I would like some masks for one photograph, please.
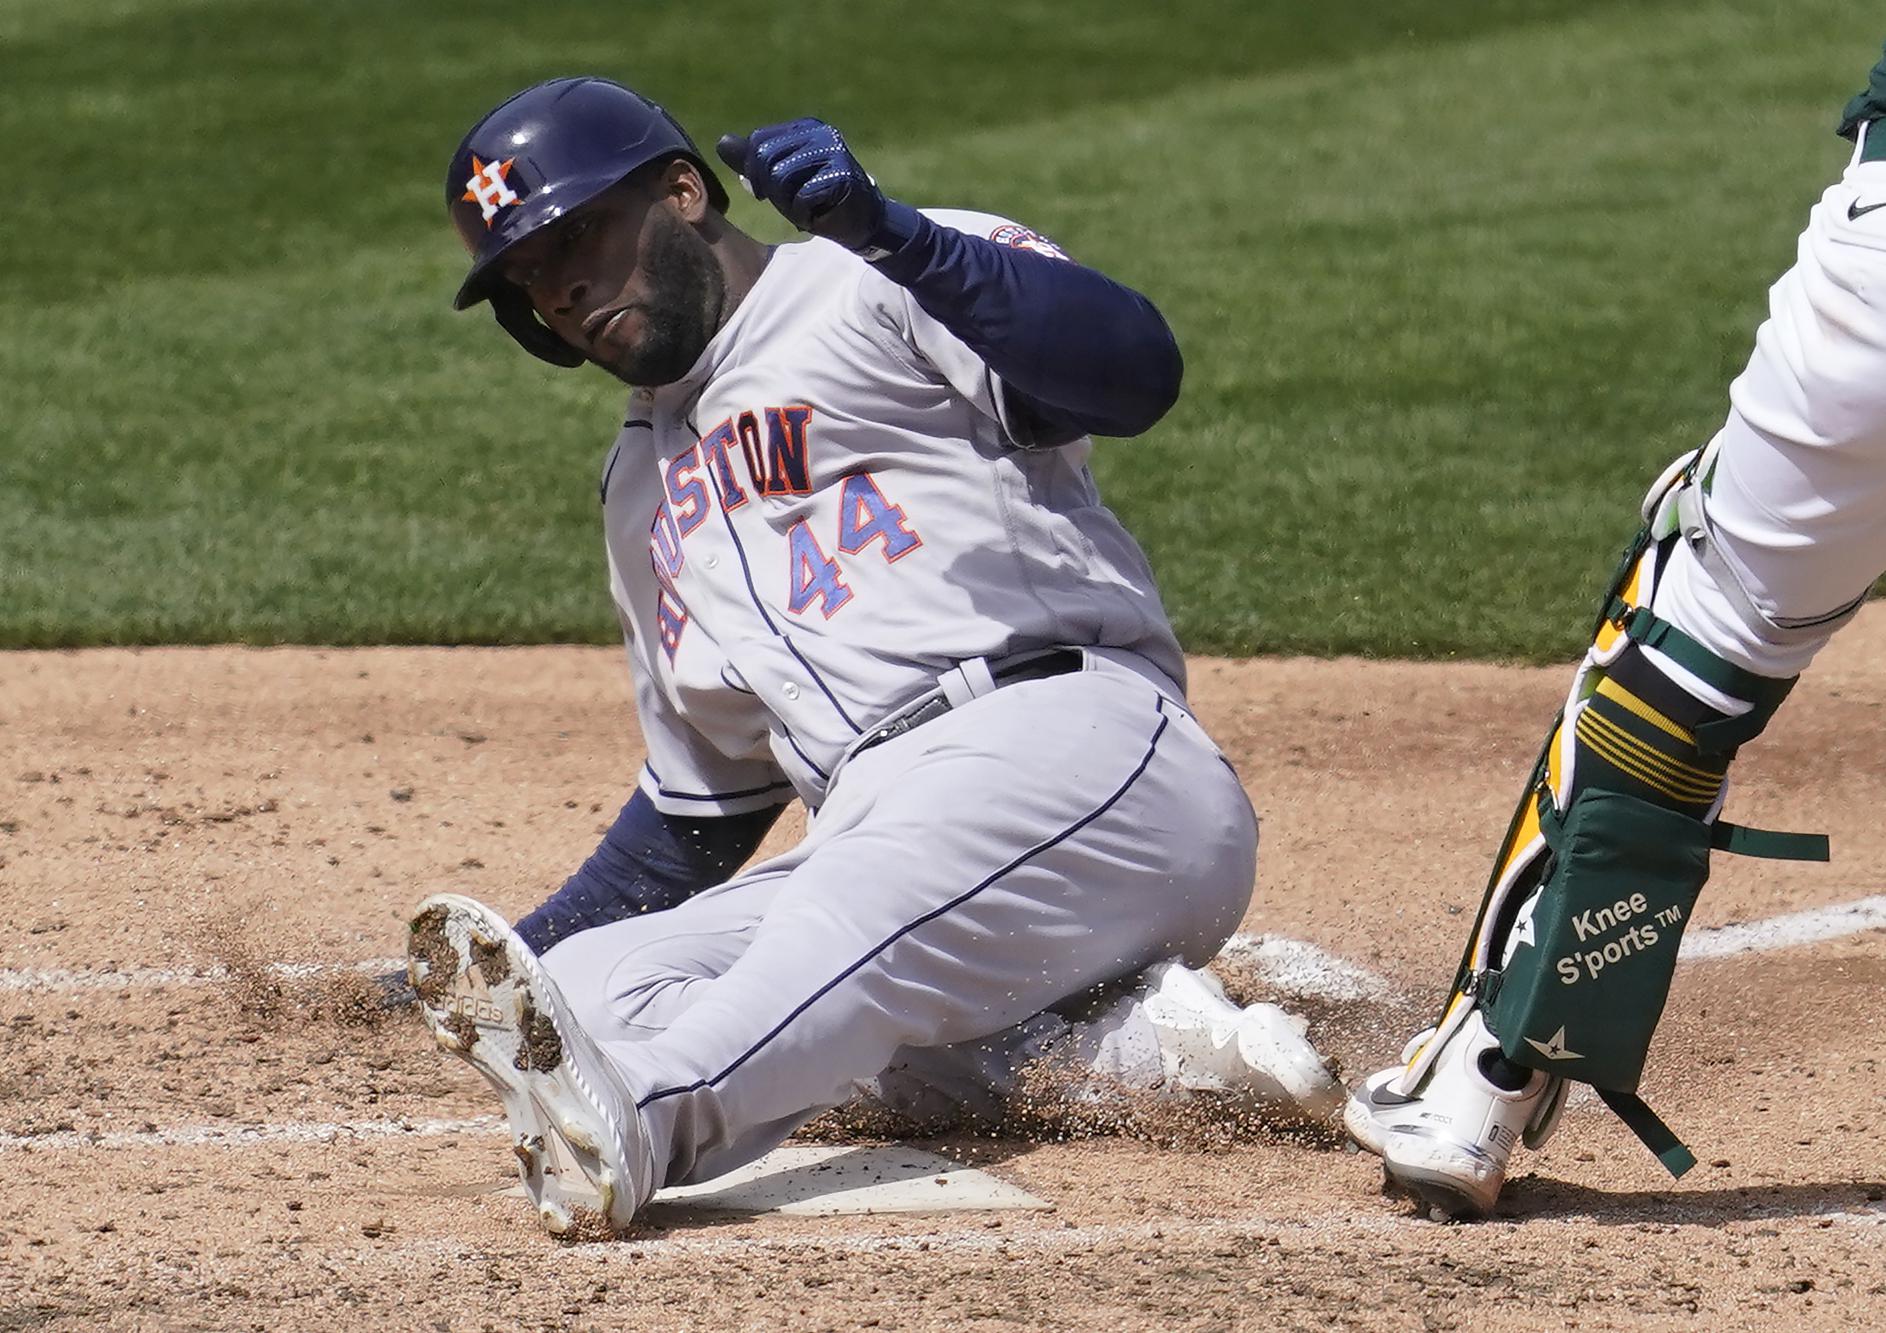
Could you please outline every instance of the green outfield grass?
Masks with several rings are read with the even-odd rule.
[[[1808,205],[1844,160],[1831,121],[1874,59],[1886,22],[1851,2],[1458,0],[1081,3],[562,5],[181,0],[0,0],[0,143],[5,145],[6,250],[0,295],[0,646],[147,642],[497,642],[612,639],[593,489],[621,396],[603,376],[550,371],[517,352],[484,317],[448,310],[464,258],[442,215],[442,171],[460,132],[499,96],[554,72],[608,72],[668,102],[700,138],[808,112],[838,122],[884,186],[915,203],[977,206],[1021,217],[1155,298],[1178,329],[1189,362],[1184,402],[1149,438],[1101,446],[1102,487],[1148,548],[1190,649],[1552,658],[1573,653],[1644,485],[1668,457],[1709,435]],[[775,239],[784,225],[742,199],[738,218]]]

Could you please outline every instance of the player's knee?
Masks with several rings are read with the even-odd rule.
[[[1867,588],[1829,578],[1802,548],[1806,539],[1789,520],[1768,514],[1769,501],[1751,496],[1735,471],[1717,466],[1723,454],[1758,447],[1748,427],[1730,424],[1705,449],[1676,460],[1652,488],[1643,505],[1646,528],[1639,539],[1646,571],[1635,600],[1710,654],[1755,677],[1782,678],[1797,676],[1829,638],[1856,613]]]
[[[1172,725],[1184,734],[1175,739],[1185,760],[1176,767],[1187,797],[1185,822],[1160,841],[1151,869],[1161,880],[1155,891],[1174,908],[1166,918],[1176,927],[1174,936],[1164,941],[1161,956],[1180,955],[1195,967],[1215,955],[1246,913],[1254,896],[1258,866],[1259,819],[1240,781],[1193,718],[1181,713]]]
[[[1603,717],[1596,728],[1634,754],[1639,748],[1620,739],[1619,732],[1642,732],[1642,743],[1658,753],[1643,756],[1657,768],[1714,769],[1743,743],[1759,735],[1792,686],[1795,672],[1752,671],[1746,659],[1720,651],[1724,635],[1684,614],[1689,599],[1671,595],[1675,575],[1706,571],[1729,614],[1780,639],[1788,631],[1769,622],[1727,557],[1708,514],[1706,477],[1713,460],[1712,450],[1698,450],[1675,461],[1654,483],[1641,506],[1645,524],[1633,541],[1609,592],[1564,720],[1557,759],[1568,760],[1573,740],[1589,745],[1601,738],[1574,727],[1591,706]]]

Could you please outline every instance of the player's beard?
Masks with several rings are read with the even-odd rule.
[[[675,382],[693,366],[721,323],[727,281],[713,249],[694,227],[662,210],[656,211],[651,232],[645,239],[649,292],[639,302],[647,330],[634,346],[622,348],[611,361],[596,363],[632,387],[655,387]]]

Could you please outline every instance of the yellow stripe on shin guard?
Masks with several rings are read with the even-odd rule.
[[[1644,721],[1658,728],[1686,745],[1693,747],[1697,744],[1693,733],[1677,724],[1645,701],[1609,677],[1605,677],[1597,684],[1596,694],[1614,701]]]
[[[1681,804],[1711,803],[1720,790],[1722,777],[1688,765],[1649,745],[1624,730],[1608,719],[1587,710],[1578,720],[1576,734],[1579,743],[1635,780]]]

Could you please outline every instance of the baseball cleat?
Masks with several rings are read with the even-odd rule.
[[[1240,1009],[1228,1000],[1219,981],[1209,973],[1168,960],[1146,971],[1138,998],[1155,1031],[1168,1087],[1192,1090],[1229,1091],[1253,1096],[1270,1110],[1314,1125],[1331,1121],[1344,1101],[1343,1089],[1305,1035],[1306,1023],[1273,1004],[1256,1004]]]
[[[1434,1038],[1438,1029],[1431,1026],[1414,1035],[1405,1045],[1398,1065],[1378,1071],[1366,1078],[1361,1086],[1346,1098],[1343,1117],[1345,1130],[1358,1147],[1379,1157],[1382,1153],[1385,1140],[1384,1122],[1373,1112],[1376,1107],[1388,1108],[1401,1104],[1401,1099],[1388,1088],[1402,1077],[1407,1066],[1426,1043]]]
[[[1450,1219],[1482,1217],[1491,1211],[1502,1188],[1511,1154],[1522,1139],[1535,1148],[1545,1141],[1562,1101],[1563,1082],[1538,1071],[1522,1071],[1498,1058],[1499,1046],[1476,1009],[1450,1034],[1413,1093],[1403,1091],[1404,1065],[1370,1074],[1349,1098],[1344,1111],[1344,1126],[1359,1146],[1383,1157],[1386,1182]],[[1432,1029],[1417,1036],[1405,1054],[1410,1060],[1434,1034]]]
[[[496,1090],[508,1117],[520,1179],[546,1230],[556,1237],[591,1228],[594,1213],[612,1229],[626,1226],[649,1186],[652,1168],[634,1103],[594,1041],[572,1020],[562,995],[525,944],[499,915],[468,897],[440,893],[424,900],[409,926],[408,974],[422,1013],[439,1047],[467,1061]]]

